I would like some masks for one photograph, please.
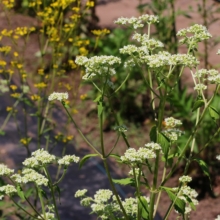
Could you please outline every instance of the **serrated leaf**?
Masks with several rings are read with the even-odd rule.
[[[149,216],[149,210],[148,203],[145,197],[141,196],[138,198],[138,206],[140,210],[141,215],[144,220],[148,220]]]
[[[86,161],[92,157],[95,157],[99,155],[97,154],[89,154],[85,156],[80,160],[79,164],[79,168],[83,168],[82,167]]]
[[[170,190],[173,190],[167,187],[160,187],[164,190],[165,190],[172,202],[174,202],[174,206],[177,211],[182,214],[186,213],[185,212],[185,205],[186,205],[184,201],[180,199]]]
[[[123,179],[112,179],[114,183],[122,185],[134,185],[134,179],[132,178],[125,178]]]
[[[150,139],[152,142],[156,142],[157,140],[157,127],[155,126],[153,126],[150,131]]]
[[[169,139],[162,133],[158,133],[158,142],[162,148],[162,150],[164,154],[165,160],[167,160],[167,158],[169,150],[170,145],[169,143]]]
[[[219,119],[220,117],[219,112],[213,107],[211,106],[207,109],[209,109],[209,113],[211,118],[215,120]]]
[[[202,107],[204,105],[204,101],[202,100],[197,100],[193,105],[192,112],[193,112],[200,107]]]
[[[23,201],[25,198],[24,193],[21,187],[21,186],[17,185],[19,186],[16,187],[18,195]]]

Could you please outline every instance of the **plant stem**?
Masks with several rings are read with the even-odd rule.
[[[73,118],[70,114],[68,110],[65,105],[66,104],[62,102],[63,106],[67,113],[74,125],[77,130],[83,139],[101,158],[102,156],[102,155],[91,143],[84,135],[78,126]]]

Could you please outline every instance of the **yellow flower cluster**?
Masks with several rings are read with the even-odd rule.
[[[10,9],[14,7],[15,3],[15,1],[13,0],[1,0],[0,4],[1,3],[2,3],[6,9]]]
[[[18,27],[14,30],[10,30],[4,29],[1,31],[0,39],[2,39],[2,37],[12,37],[14,39],[18,39],[22,36],[28,35],[29,34],[34,31],[35,31],[35,27]]]
[[[75,136],[71,135],[66,136],[60,133],[58,133],[55,137],[56,140],[60,142],[67,143],[73,139],[74,137]]]
[[[106,29],[102,29],[104,30],[92,30],[91,32],[95,35],[99,37],[101,36],[105,36],[105,35],[110,33],[110,30]]]

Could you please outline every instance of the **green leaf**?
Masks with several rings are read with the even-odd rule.
[[[193,159],[199,164],[203,172],[207,177],[208,175],[209,180],[210,178],[210,176],[208,167],[206,163],[204,163],[206,162],[201,159],[197,158]]]
[[[191,199],[191,198],[184,194],[184,196],[190,205],[193,210],[196,210],[196,208],[194,204]]]
[[[185,212],[185,205],[186,205],[184,201],[180,199],[172,192],[172,188],[164,187],[160,187],[164,190],[165,190],[172,202],[174,202],[174,206],[177,211],[182,214],[186,213]]]
[[[42,189],[39,189],[39,194],[40,192],[42,196],[46,199],[48,199],[46,192]]]
[[[161,145],[163,153],[164,153],[165,160],[167,160],[169,149],[170,145],[169,143],[169,139],[162,133],[158,133],[158,143]]]
[[[84,164],[89,158],[98,156],[98,154],[89,154],[85,156],[80,160],[79,167],[79,168],[83,168],[82,167]]]
[[[202,100],[197,100],[193,105],[192,112],[193,112],[200,107],[202,107],[204,105],[204,101]]]
[[[148,203],[145,197],[141,196],[140,196],[138,200],[138,206],[140,210],[142,218],[145,220],[148,220],[149,216],[149,210]]]
[[[114,183],[122,185],[129,185],[133,186],[134,184],[134,179],[132,178],[125,178],[123,179],[112,179]]]
[[[103,102],[98,102],[98,116],[100,116],[102,114],[103,110]]]
[[[213,107],[211,106],[207,109],[209,109],[209,113],[211,118],[215,120],[219,119],[220,117],[219,112]]]
[[[99,102],[100,99],[102,95],[100,93],[94,101],[95,102]]]
[[[153,126],[150,131],[150,139],[152,142],[156,142],[157,140],[157,127],[155,126]]]
[[[23,201],[25,198],[24,193],[20,185],[19,184],[16,188],[17,190],[18,195]]]

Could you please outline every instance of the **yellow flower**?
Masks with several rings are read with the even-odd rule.
[[[30,143],[31,139],[32,138],[22,138],[21,140],[20,138],[20,143],[21,143],[26,146],[27,145]]]
[[[0,60],[0,66],[4,67],[4,65],[5,67],[7,63],[3,60]]]
[[[91,31],[94,35],[99,36],[103,36],[110,33],[110,30],[109,30],[105,28],[106,29],[100,30],[93,30]]]
[[[70,135],[66,137],[68,141],[71,141],[72,140],[74,136],[72,135]]]
[[[13,91],[17,89],[17,86],[15,85],[10,85],[10,87]]]
[[[78,114],[78,110],[74,108],[72,110],[73,115],[74,114]]]
[[[6,109],[7,112],[9,112],[13,110],[13,108],[8,106]]]
[[[47,86],[44,82],[40,82],[42,83],[35,84],[33,85],[37,88],[45,88]]]
[[[31,100],[36,101],[40,100],[40,96],[35,94],[31,96]]]
[[[40,68],[42,69],[38,69],[38,74],[40,75],[44,75],[44,69]]]
[[[18,57],[19,54],[16,52],[15,52],[12,54],[16,57]]]
[[[85,100],[87,98],[87,94],[82,94],[81,96],[80,94],[80,99],[83,100]]]
[[[3,46],[5,47],[0,47],[0,52],[7,54],[11,51],[11,47],[9,46]]]
[[[88,1],[86,4],[87,7],[94,7],[94,2],[92,1]]]
[[[19,98],[20,97],[20,93],[13,93],[10,95],[14,98]]]
[[[88,54],[88,50],[84,47],[80,47],[82,48],[79,48],[79,51],[80,55],[86,56]]]

